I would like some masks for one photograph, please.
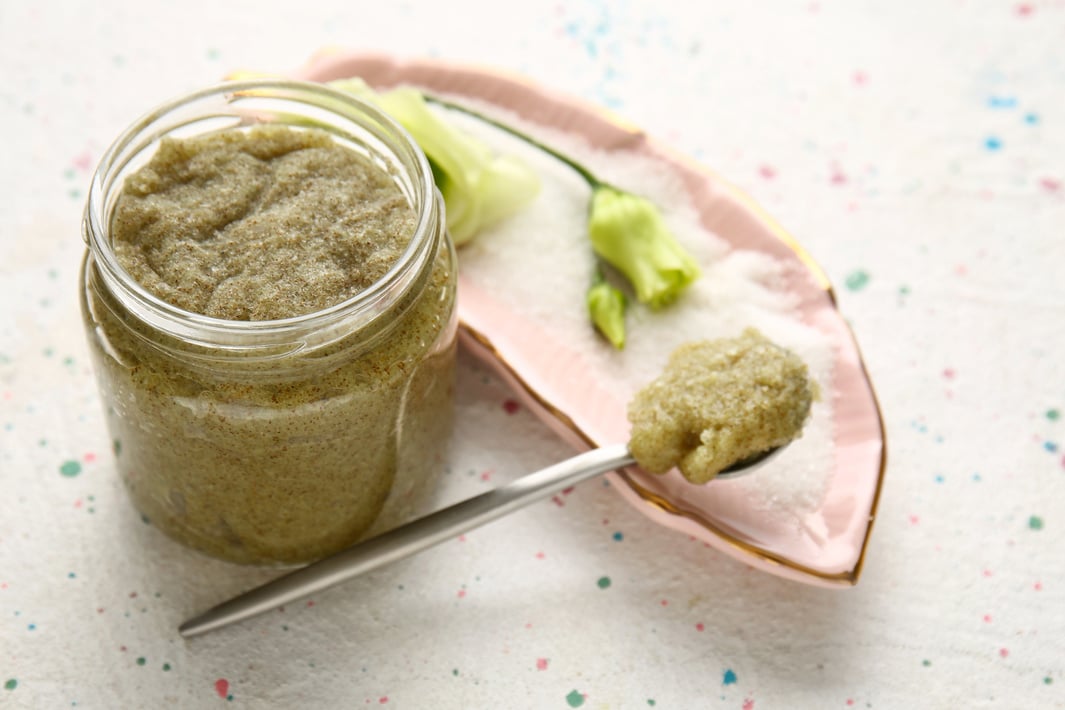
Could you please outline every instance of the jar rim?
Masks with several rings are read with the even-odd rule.
[[[91,180],[83,222],[83,237],[107,284],[119,294],[127,308],[132,300],[142,315],[155,326],[178,335],[194,335],[193,339],[207,345],[232,346],[248,345],[247,338],[278,344],[276,338],[299,335],[328,327],[339,320],[372,320],[410,286],[428,257],[443,216],[443,206],[428,159],[411,135],[394,119],[369,101],[315,82],[268,78],[224,82],[173,98],[148,111],[126,128],[105,151]],[[221,97],[227,108],[256,97],[278,99],[307,105],[351,122],[383,143],[404,165],[409,159],[415,167],[412,200],[417,213],[414,231],[406,248],[381,278],[353,296],[321,309],[281,319],[259,320],[229,320],[183,309],[151,293],[120,265],[108,235],[109,208],[106,201],[110,187],[106,179],[169,132],[164,129],[128,156],[123,155],[139,137],[169,115],[195,102]]]

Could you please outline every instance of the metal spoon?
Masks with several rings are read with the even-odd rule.
[[[445,508],[401,526],[274,580],[223,603],[182,624],[178,632],[185,637],[192,637],[235,623],[328,588],[438,544],[599,474],[633,465],[637,463],[625,443],[589,451],[520,478],[508,484]],[[783,449],[778,447],[739,461],[717,475],[720,480],[748,474]]]

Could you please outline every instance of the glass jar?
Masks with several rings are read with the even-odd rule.
[[[426,157],[405,131],[373,106],[320,85],[285,81],[253,81],[218,85],[178,99],[152,111],[120,135],[101,160],[89,192],[83,226],[88,247],[79,283],[84,322],[119,472],[137,508],[156,526],[177,540],[210,555],[242,563],[293,564],[323,557],[412,516],[431,488],[450,434],[456,340],[456,257],[445,227],[444,209]],[[405,251],[382,278],[350,299],[316,312],[280,320],[236,321],[218,319],[180,309],[151,294],[120,266],[112,246],[111,219],[126,177],[143,165],[162,139],[250,128],[265,123],[326,130],[339,142],[365,155],[392,177],[415,211],[416,228]]]

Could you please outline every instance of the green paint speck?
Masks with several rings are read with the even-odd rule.
[[[930,667],[932,664],[930,660],[926,659],[922,661],[922,665],[925,667]]]
[[[212,61],[220,59],[220,51],[216,48],[209,48],[207,51],[207,58]]]
[[[1029,517],[1028,523],[1028,527],[1033,530],[1041,530],[1044,524],[1042,518],[1034,515]]]
[[[18,683],[17,679],[11,678],[6,681],[4,685],[5,689],[10,691],[16,689]]]
[[[162,670],[165,672],[166,671],[170,671],[172,666],[168,663],[164,663],[162,666]]]
[[[1052,677],[1048,676],[1043,679],[1044,684],[1049,685],[1053,683],[1053,681]]]
[[[572,690],[566,697],[566,701],[570,707],[575,708],[581,707],[584,703],[584,697],[578,690]]]
[[[654,706],[656,705],[656,701],[653,699],[648,699],[647,702],[648,705],[653,707]]]
[[[457,677],[459,675],[459,671],[456,667],[456,669],[453,669],[452,674]]]
[[[858,291],[862,289],[868,284],[870,277],[866,271],[862,270],[856,270],[847,276],[845,280],[846,287],[851,291]]]
[[[1057,408],[1053,408],[1046,411],[1045,415],[1048,420],[1053,421],[1057,421],[1060,417],[1060,412]]]
[[[612,583],[610,577],[605,576],[598,578],[597,584],[600,589],[606,589],[610,587]]]
[[[146,658],[144,657],[138,657],[136,660],[137,665],[142,666],[146,665]]]
[[[80,474],[81,470],[81,466],[79,462],[75,460],[67,460],[60,465],[59,470],[64,477],[74,477]]]

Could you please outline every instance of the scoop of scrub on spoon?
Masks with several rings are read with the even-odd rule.
[[[748,474],[776,455],[787,442],[799,436],[815,393],[804,365],[792,354],[767,342],[761,335],[750,331],[734,341],[719,341],[707,351],[696,350],[694,365],[688,356],[672,359],[666,373],[635,398],[629,414],[634,426],[630,443],[594,449],[404,525],[236,597],[181,625],[179,631],[184,637],[195,636],[268,611],[416,553],[457,536],[592,477],[639,463],[643,468],[679,465],[688,479],[726,478]],[[718,396],[756,401],[753,407],[730,403],[728,411],[749,416],[752,421],[738,429],[741,435],[706,435],[697,427],[717,421],[699,405],[700,398]],[[773,414],[791,421],[786,438],[777,431],[772,437],[757,434]],[[666,456],[647,461],[632,451],[647,444],[657,453],[655,445],[670,448]],[[784,379],[766,376],[772,368],[751,366],[787,360]],[[721,367],[742,369],[747,375],[730,378],[713,378],[707,374]],[[734,442],[734,449],[722,457],[702,451],[708,446],[720,446],[722,441]],[[676,388],[699,385],[712,387],[695,398],[680,395]],[[641,399],[647,390],[653,390],[654,397]],[[743,357],[754,359],[740,368]],[[695,403],[693,407],[680,406],[684,401]],[[721,355],[715,361],[708,353]]]
[[[818,393],[816,385],[810,378],[806,364],[794,353],[773,343],[757,330],[747,329],[738,337],[684,344],[674,351],[661,375],[637,393],[629,405],[628,416],[632,425],[629,446],[644,471],[663,474],[676,466],[691,483],[704,484],[738,462],[783,446],[799,436]]]

